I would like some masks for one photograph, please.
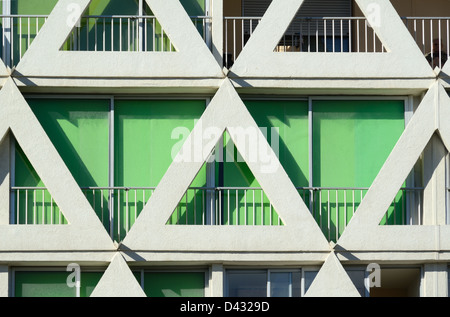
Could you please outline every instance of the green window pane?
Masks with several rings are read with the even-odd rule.
[[[42,0],[38,1],[22,0],[12,0],[11,3],[11,14],[28,15],[49,15],[58,1],[59,0]]]
[[[68,272],[23,272],[19,271],[15,273],[15,297],[76,297],[76,289],[72,288],[67,285],[67,278],[70,273]]]
[[[109,123],[108,118],[109,104],[109,100],[84,100],[30,99],[28,101],[33,111],[68,168],[80,187],[103,187],[108,186],[109,138]]]
[[[21,18],[14,18],[12,21],[12,32],[11,36],[12,54],[13,65],[17,65],[17,63],[24,54],[45,22],[45,17],[34,17],[29,19],[26,17]],[[11,14],[16,15],[49,15],[53,9],[58,0],[44,0],[40,1],[20,0],[11,1]]]
[[[329,100],[325,101],[313,101],[313,183],[314,187],[337,188],[369,188],[404,130],[404,102],[400,100],[396,101],[364,100]],[[329,189],[323,189],[314,195],[315,200],[313,213],[328,238],[335,241],[342,232],[367,191],[363,189],[355,190]]]
[[[103,272],[83,272],[81,273],[80,282],[80,297],[89,297],[97,285],[103,275]]]
[[[314,186],[365,187],[370,186],[404,130],[404,101],[375,101],[365,100],[363,101],[315,101],[313,107],[313,134]]]
[[[76,287],[68,287],[67,280],[72,272],[52,271],[45,272],[41,271],[16,271],[14,277],[14,288],[16,297],[76,297]],[[82,272],[80,275],[80,297],[89,297],[92,292],[98,283],[103,274],[100,272]],[[70,282],[74,282],[73,278]]]
[[[205,101],[168,101],[164,100],[146,101],[128,101],[116,100],[115,105],[115,186],[137,187],[141,186],[156,187],[172,162],[173,149],[182,141],[171,137],[174,131],[192,131],[196,120],[198,120],[205,110]],[[199,184],[204,185],[204,179],[199,179]]]
[[[150,101],[140,100],[116,100],[115,105],[115,186],[152,188],[157,186],[184,142],[205,110],[205,100],[154,100]],[[131,191],[128,195],[128,205],[131,221],[133,222],[135,213],[140,213],[140,206],[146,203],[143,193],[139,193],[135,196]],[[169,221],[173,223],[177,223],[186,217],[185,213],[186,205],[193,205],[193,197],[189,196],[186,203],[186,196],[182,200],[179,212],[174,214]],[[191,186],[200,187],[206,186],[206,170],[204,166],[197,175]],[[124,200],[126,193],[119,198],[119,206],[121,210],[127,207]],[[144,193],[146,201],[150,197],[151,191]],[[125,227],[127,219],[121,219],[120,223]],[[126,228],[122,226],[120,235],[124,234]]]
[[[200,16],[205,15],[205,0],[180,0],[181,3],[185,9],[189,16]]]
[[[92,0],[89,5],[86,14],[91,15],[137,15],[139,12],[139,0]]]
[[[259,127],[267,130],[267,138],[273,149],[278,156],[281,164],[296,187],[306,187],[309,183],[309,161],[308,118],[308,101],[245,101],[246,106]]]
[[[205,273],[201,272],[146,272],[144,275],[144,291],[148,297],[204,297],[205,279]]]
[[[296,187],[308,186],[309,165],[308,160],[308,103],[301,101],[245,101],[246,106],[277,156],[282,166],[288,174]],[[260,225],[279,225],[281,221],[262,190],[234,191],[224,192],[223,213],[224,223],[237,224],[243,224],[250,223]],[[225,187],[243,187],[258,188],[260,185],[234,145],[229,134],[225,132],[224,139],[223,162],[219,162],[216,167],[217,171],[216,183]],[[258,143],[250,139],[256,135],[251,128],[247,129],[243,128],[241,137],[247,138],[249,146],[246,150],[249,155],[256,155],[256,159],[267,163],[263,166],[268,170],[277,170],[275,162],[268,160],[268,153],[249,147]]]
[[[229,271],[227,274],[227,279],[228,297],[267,297],[267,271],[243,272],[239,272]]]
[[[109,124],[108,120],[109,102],[98,100],[58,100],[30,99],[28,102],[46,133],[60,155],[65,164],[80,187],[103,187],[108,186],[109,139]],[[15,207],[15,223],[22,224],[67,224],[66,220],[47,190],[21,190],[16,192]],[[16,141],[15,170],[14,184],[18,187],[45,187],[45,186]],[[96,207],[102,203],[97,194],[96,204],[94,205],[91,197],[87,193],[87,197],[98,214],[101,210]]]

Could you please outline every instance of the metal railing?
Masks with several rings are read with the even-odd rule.
[[[276,226],[284,226],[283,222],[262,189],[257,187],[190,187],[180,201],[166,224],[171,225]],[[153,187],[90,187],[81,189],[104,226],[114,240],[120,241],[125,237],[154,191]],[[298,187],[297,190],[325,235],[331,241],[337,241],[360,204],[369,188]],[[11,187],[11,224],[66,224],[67,221],[45,187]],[[398,192],[379,225],[422,225],[423,203],[423,188],[403,188]]]
[[[113,16],[99,15],[82,17],[62,48],[64,50],[91,51],[156,51],[167,52],[176,50],[164,30],[154,16]],[[386,52],[386,48],[382,44],[365,17],[303,17],[294,19],[286,32],[274,50],[278,52],[329,52],[333,53],[352,52]],[[402,19],[425,56],[429,54],[430,65],[442,68],[450,56],[450,17],[403,17]],[[2,40],[1,58],[10,67],[16,66],[41,29],[48,16],[44,15],[0,15],[0,29]],[[240,53],[260,22],[261,17],[224,17],[224,63],[229,68]],[[193,23],[205,41],[210,45],[211,39],[211,16],[191,16]],[[437,41],[437,48],[433,48],[433,40]]]
[[[337,241],[340,236],[357,210],[369,188],[317,187],[305,187],[297,189],[305,202],[309,207],[312,214],[322,231],[329,241]],[[413,188],[403,187],[399,191],[381,220],[380,225],[421,225],[423,212],[423,188]]]
[[[403,20],[406,26],[418,45],[424,55],[426,55],[430,65],[434,68],[437,66],[442,68],[447,60],[450,58],[450,17],[404,17]],[[434,41],[436,45],[432,45]]]
[[[83,16],[80,20],[64,46],[64,50],[87,51],[140,51],[171,52],[176,50],[168,35],[157,20],[155,16],[108,16],[101,15],[97,16]],[[211,26],[211,18],[208,16],[193,16],[190,18],[201,35],[205,42],[207,42]]]
[[[365,17],[298,17],[293,19],[288,29],[274,49],[275,52],[311,52],[350,53],[382,53],[387,52],[387,48],[381,42]],[[450,18],[412,17],[403,17],[402,19],[425,56],[431,52],[430,65],[442,67],[450,56]],[[239,55],[245,45],[256,29],[262,18],[258,17],[224,17],[224,63],[227,67],[231,67],[234,61]],[[436,49],[432,44],[435,39],[439,42]],[[434,62],[431,60],[436,57],[440,58]]]
[[[154,191],[155,187],[86,187],[81,189],[83,193],[99,218],[105,229],[109,232],[111,237],[117,241],[121,241],[128,232],[134,223],[150,197]],[[63,211],[59,208],[46,188],[42,187],[11,187],[11,224],[40,225],[62,225],[68,223]]]
[[[186,192],[168,223],[174,225],[243,225],[247,226],[268,225],[284,225],[262,189],[257,187],[191,187]]]
[[[78,23],[62,47],[62,50],[89,51],[153,51],[168,52],[175,51],[174,46],[166,33],[154,16],[110,16],[100,15],[98,16],[83,16]],[[16,66],[41,29],[48,17],[47,15],[0,15],[0,29],[2,40],[1,58],[10,67]],[[211,30],[211,16],[192,16],[191,20],[205,41],[209,46]]]
[[[1,57],[5,64],[11,67],[11,68],[17,64],[41,29],[49,16],[44,15],[0,15],[0,28],[2,43]]]

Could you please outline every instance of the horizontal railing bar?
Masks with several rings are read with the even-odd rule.
[[[80,17],[83,18],[156,18],[156,16],[152,15],[86,15]],[[0,18],[47,18],[50,16],[48,15],[18,15],[10,14],[8,15],[0,15]],[[190,18],[205,19],[210,19],[213,17],[211,16],[203,16],[199,15],[201,16],[189,16]]]
[[[47,18],[50,16],[48,15],[18,15],[10,14],[8,15],[0,15],[0,18]]]
[[[311,190],[315,191],[322,190],[369,190],[371,187],[296,187],[297,190]],[[153,190],[157,187],[123,187],[119,186],[117,187],[81,187],[80,190],[138,190],[136,189],[145,190]],[[263,188],[259,187],[189,187],[188,190],[263,190]],[[12,190],[47,190],[47,187],[21,187],[15,186],[10,188]],[[403,187],[398,190],[424,190],[424,187]],[[450,187],[445,189],[450,190]]]

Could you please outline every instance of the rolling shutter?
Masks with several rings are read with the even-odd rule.
[[[347,17],[351,16],[351,0],[305,0],[298,13],[297,16],[302,17]],[[243,16],[252,17],[262,17],[270,4],[273,0],[243,0]]]
[[[299,33],[300,28],[308,28],[307,23],[304,19],[300,21],[300,18],[311,17],[351,17],[352,7],[351,0],[305,0],[300,9],[297,13],[296,18],[291,25],[287,33],[288,34]],[[273,0],[242,0],[242,11],[244,17],[262,17]],[[323,23],[318,23],[317,27],[321,36],[323,33]],[[345,35],[348,30],[348,26],[344,26],[342,31]],[[331,21],[327,28],[328,34],[331,34]],[[335,26],[335,33],[340,35],[340,31],[339,27]],[[314,20],[314,26],[309,26],[315,28],[317,23]]]

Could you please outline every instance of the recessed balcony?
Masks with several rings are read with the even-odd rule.
[[[171,216],[167,221],[166,225],[186,225],[249,226],[284,226],[283,222],[262,188],[250,187],[190,187],[180,201]],[[113,239],[121,242],[133,225],[156,188],[145,187],[128,188],[124,187],[92,188],[81,189],[103,225]],[[324,234],[329,241],[337,241],[345,229],[367,192],[369,188],[335,188],[306,187],[296,189]],[[11,187],[13,205],[11,209],[11,219],[13,224],[24,225],[63,225],[69,223],[45,187]],[[421,225],[423,216],[423,188],[409,188],[405,187],[400,189],[379,225]]]
[[[109,51],[132,52],[144,51],[155,52],[172,52],[176,50],[167,33],[154,16],[148,15],[84,15],[64,44],[61,50],[78,51]],[[365,17],[295,17],[275,48],[274,52],[322,53],[384,53],[388,50],[379,39]],[[450,17],[402,17],[402,20],[422,52],[429,60],[431,66],[442,68],[450,56]],[[1,58],[10,67],[16,66],[42,28],[48,17],[47,15],[0,15],[0,28],[2,40]],[[231,67],[249,39],[256,30],[262,17],[226,16],[223,21],[224,31],[224,66]],[[208,46],[211,46],[212,16],[191,16],[191,20]]]
[[[366,17],[295,17],[291,24],[274,49],[274,52],[284,52],[317,53],[321,52],[332,53],[386,53],[388,50],[379,39]],[[433,68],[437,66],[442,68],[450,56],[450,40],[450,17],[402,17],[402,20],[418,46]],[[224,64],[231,67],[247,42],[257,29],[262,17],[224,17]]]

